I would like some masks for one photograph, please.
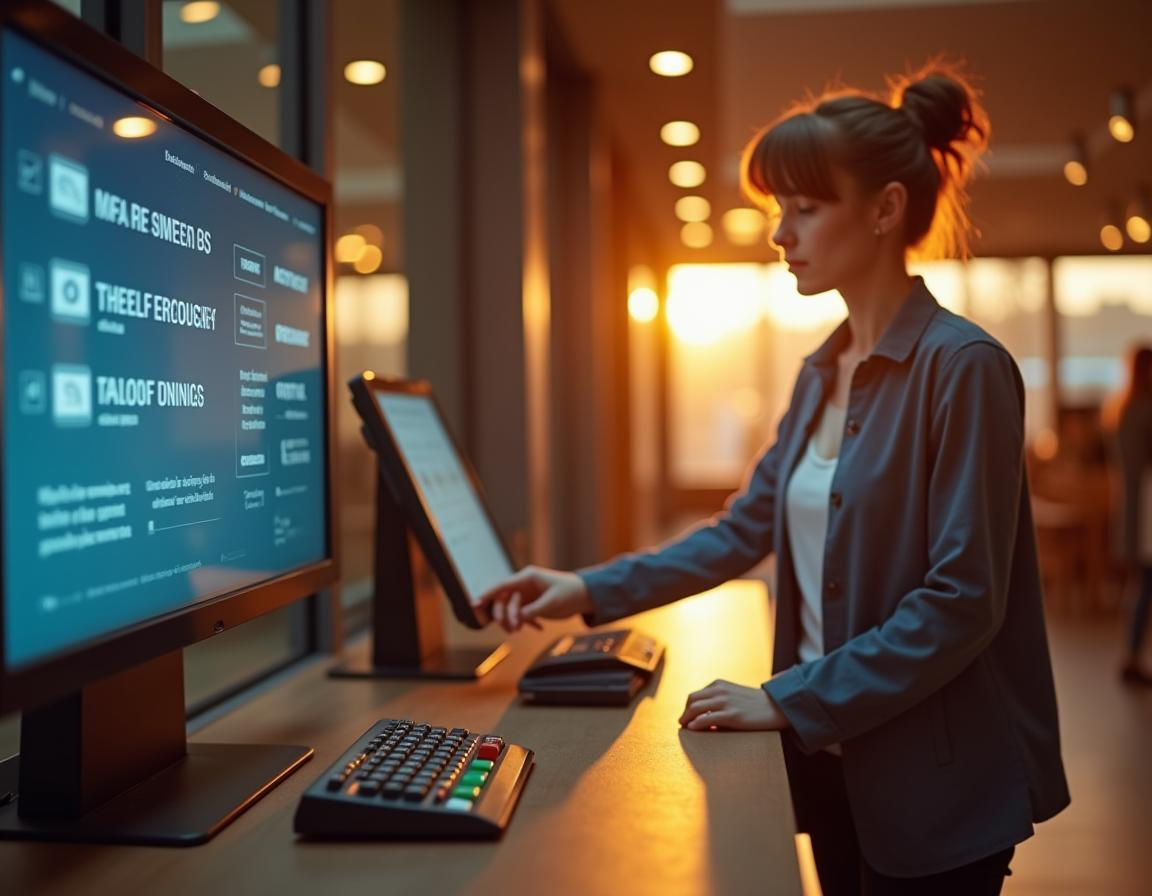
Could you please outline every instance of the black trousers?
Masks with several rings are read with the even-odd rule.
[[[860,854],[858,838],[848,803],[841,759],[823,751],[810,756],[803,754],[784,733],[782,740],[798,830],[810,836],[823,896],[999,896],[1014,852],[1012,848],[947,872],[916,878],[895,878],[881,874],[870,867]]]

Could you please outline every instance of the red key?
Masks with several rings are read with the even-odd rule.
[[[495,760],[499,755],[503,745],[503,741],[498,738],[491,741],[486,740],[479,745],[476,758],[488,760]]]

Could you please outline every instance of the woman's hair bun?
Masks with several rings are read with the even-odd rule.
[[[981,146],[987,135],[987,123],[976,120],[976,107],[971,87],[953,75],[937,72],[922,75],[898,88],[899,107],[916,123],[929,147],[951,156],[956,149],[955,144],[970,143]]]

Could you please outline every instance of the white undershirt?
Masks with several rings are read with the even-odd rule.
[[[787,529],[794,570],[802,598],[800,609],[801,635],[798,651],[800,662],[808,662],[823,656],[822,579],[831,485],[836,468],[842,439],[846,410],[827,402],[821,419],[789,481],[786,493]]]

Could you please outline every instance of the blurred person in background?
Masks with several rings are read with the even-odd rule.
[[[1118,473],[1118,496],[1116,507],[1115,545],[1121,558],[1131,571],[1130,577],[1135,585],[1125,642],[1125,652],[1120,671],[1121,680],[1127,684],[1152,686],[1152,674],[1141,666],[1141,656],[1146,639],[1152,596],[1152,453],[1152,346],[1136,345],[1128,352],[1126,385],[1104,407],[1103,424],[1112,437]]]

